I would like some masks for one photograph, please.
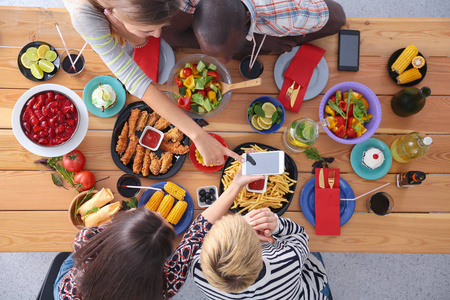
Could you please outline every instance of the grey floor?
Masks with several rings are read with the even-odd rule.
[[[450,255],[408,254],[335,253],[322,253],[326,265],[334,298],[338,300],[344,300],[362,299],[366,300],[403,299],[450,299]],[[35,299],[50,264],[57,253],[0,253],[0,300],[14,300]],[[360,0],[337,0],[344,8],[348,17],[450,17],[450,0],[380,0],[376,1]],[[62,1],[52,0],[0,0],[0,6],[22,6],[63,7]],[[189,279],[175,299],[201,300],[206,299]]]

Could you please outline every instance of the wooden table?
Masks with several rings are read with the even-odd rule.
[[[293,200],[285,216],[303,225],[310,236],[310,251],[346,252],[450,253],[450,129],[450,19],[420,19],[349,18],[345,28],[361,30],[360,72],[337,72],[337,35],[318,40],[315,44],[327,50],[325,56],[330,72],[329,80],[324,91],[313,100],[304,102],[299,113],[287,112],[285,126],[275,134],[265,135],[254,133],[246,120],[247,107],[252,100],[261,95],[277,95],[278,91],[273,78],[273,70],[277,55],[261,55],[265,67],[262,86],[233,93],[230,103],[220,114],[209,119],[208,131],[217,132],[226,139],[230,149],[244,142],[259,142],[283,149],[281,138],[284,127],[297,118],[308,117],[317,120],[320,100],[325,92],[335,84],[346,81],[356,81],[365,84],[377,94],[381,103],[383,115],[380,127],[374,136],[389,145],[397,136],[414,131],[422,131],[432,136],[434,142],[429,153],[424,157],[404,165],[394,161],[390,173],[381,179],[373,181],[363,179],[353,172],[350,163],[351,146],[335,142],[322,131],[315,146],[323,156],[332,156],[336,158],[332,166],[341,169],[342,176],[352,187],[357,196],[388,182],[393,183],[384,190],[393,196],[395,203],[394,212],[384,218],[366,212],[363,200],[357,201],[354,215],[342,229],[340,236],[317,236],[313,227],[304,217],[300,210],[299,198],[302,187],[312,177],[310,173],[312,161],[307,159],[304,154],[291,154],[297,164],[299,179]],[[32,41],[46,41],[56,47],[61,55],[63,47],[53,23],[58,22],[69,47],[80,49],[85,43],[73,28],[68,13],[62,9],[0,7],[0,224],[0,252],[31,251],[70,251],[76,230],[69,221],[67,209],[76,192],[72,189],[68,191],[53,185],[49,170],[32,162],[40,158],[24,149],[16,140],[11,129],[11,113],[17,99],[28,89],[37,84],[21,76],[17,66],[17,57],[21,47]],[[395,50],[414,43],[427,58],[428,70],[426,77],[419,86],[430,86],[432,94],[421,112],[408,118],[396,117],[390,107],[390,97],[401,89],[388,78],[386,67],[388,58]],[[89,131],[79,148],[87,157],[86,169],[93,170],[97,178],[111,177],[96,184],[96,188],[109,187],[117,194],[114,187],[117,179],[123,174],[111,159],[110,142],[115,118],[99,118],[90,114]],[[87,64],[81,76],[71,77],[61,71],[47,83],[61,84],[74,90],[81,96],[85,84],[96,75],[112,74],[98,56],[90,49],[84,52]],[[219,184],[220,172],[211,174],[198,172],[187,158],[181,171],[170,179],[185,187],[191,195],[195,195],[198,186]],[[394,184],[396,173],[419,169],[427,173],[427,178],[420,187],[398,189]],[[226,64],[234,82],[241,81],[236,60]],[[176,59],[198,50],[176,49]],[[143,179],[143,185],[155,184],[155,180]],[[128,95],[127,104],[138,99]],[[202,211],[196,205],[196,215]]]

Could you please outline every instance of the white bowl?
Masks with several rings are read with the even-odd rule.
[[[265,193],[267,189],[268,176],[267,175],[263,175],[265,176],[264,184],[264,188],[261,190],[254,190],[250,188],[248,184],[247,183],[246,188],[248,192],[261,193]]]
[[[160,145],[163,140],[164,136],[164,133],[161,131],[157,129],[150,126],[146,126],[143,131],[140,137],[139,142],[142,146],[151,150],[151,151],[155,151],[159,149]],[[159,134],[160,136],[159,140],[156,146],[157,147],[152,148],[144,144],[142,141],[147,131],[153,131]]]
[[[215,193],[216,200],[212,201],[214,202],[217,201],[218,197],[218,190],[216,186],[202,186],[204,187],[199,187],[197,190],[197,195],[198,205],[201,207],[209,207],[211,204],[202,203],[200,200],[200,196],[201,197],[199,193],[201,190],[205,190],[214,189]]]

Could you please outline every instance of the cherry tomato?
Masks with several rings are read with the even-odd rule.
[[[340,125],[336,132],[335,133],[335,134],[337,137],[344,138],[345,134],[345,127],[344,125]]]
[[[74,150],[64,155],[62,161],[64,169],[65,167],[68,171],[73,172],[77,172],[83,169],[84,166],[86,161],[85,157],[81,151],[77,150]]]
[[[341,116],[337,116],[335,117],[336,119],[336,126],[339,127],[345,125],[345,119]]]
[[[346,133],[348,137],[356,137],[356,133],[354,129],[350,127],[348,128],[347,129]]]
[[[206,95],[206,94],[205,90],[197,90],[197,93],[202,95],[204,98]]]
[[[213,78],[213,82],[217,82],[219,77],[219,74],[215,71],[208,71],[207,74],[207,76],[211,76],[215,77]]]
[[[95,184],[95,177],[93,173],[89,171],[85,170],[75,173],[74,180],[75,187],[78,192],[82,192],[83,191],[88,190],[94,186]]]
[[[348,115],[349,117],[353,117],[353,104],[351,104],[348,110]]]
[[[178,87],[184,86],[183,85],[183,81],[182,83],[181,78],[182,77],[178,76],[175,78],[175,82]]]
[[[336,103],[336,96],[334,96],[336,95],[332,96],[328,99],[330,100],[334,103]]]
[[[340,101],[339,104],[339,108],[340,108],[345,112],[347,109],[347,102],[345,101]]]
[[[191,68],[184,68],[183,70],[183,74],[186,78],[187,77],[193,74],[193,72]]]
[[[177,105],[182,108],[189,111],[191,110],[191,106],[190,99],[191,101],[191,96],[187,97],[182,97],[178,99]]]

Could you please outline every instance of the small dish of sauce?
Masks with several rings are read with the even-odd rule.
[[[262,179],[254,181],[248,184],[247,185],[246,187],[247,191],[257,193],[263,193],[266,191],[267,187],[268,176],[266,175],[265,174],[265,179]]]
[[[139,143],[143,146],[153,151],[156,151],[159,147],[163,139],[164,135],[164,133],[150,126],[146,126],[139,140]]]

